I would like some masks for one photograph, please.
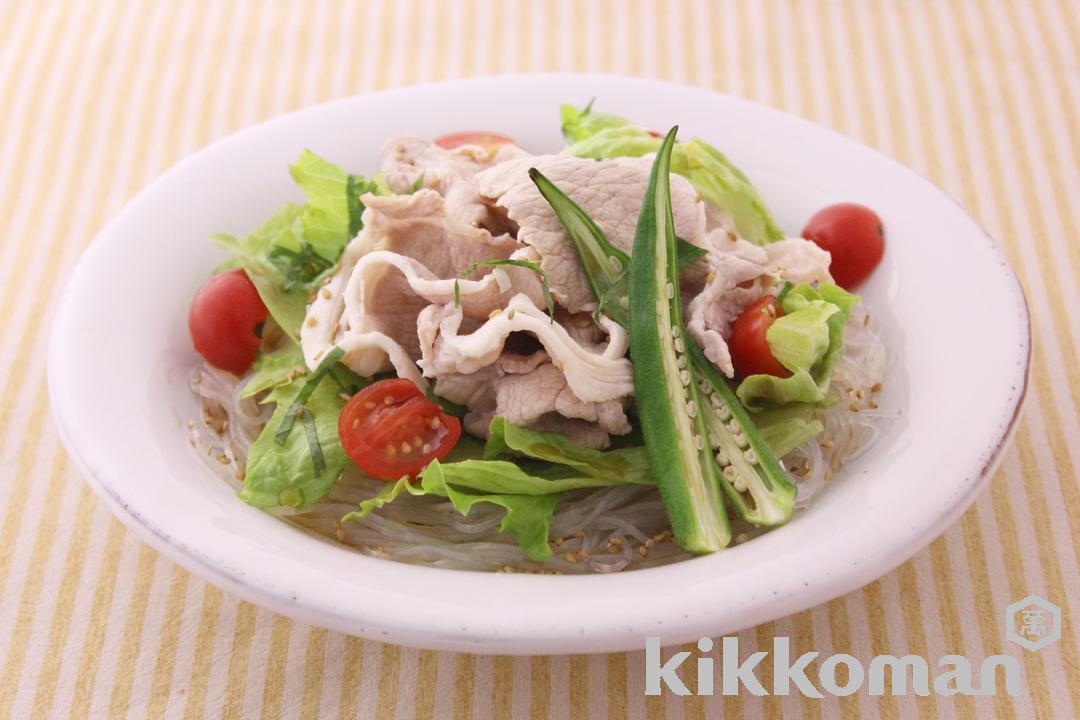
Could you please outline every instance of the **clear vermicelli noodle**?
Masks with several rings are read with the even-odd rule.
[[[300,512],[283,508],[270,511],[294,525],[369,555],[419,565],[454,569],[503,572],[602,573],[660,565],[692,557],[673,541],[666,511],[655,486],[627,485],[569,492],[560,498],[550,525],[551,558],[541,564],[526,558],[511,536],[498,531],[506,510],[493,504],[477,503],[468,515],[460,515],[444,497],[404,495],[360,520],[343,523],[339,520],[387,486],[385,482],[368,477],[354,467],[347,468],[327,498]],[[857,307],[845,329],[845,350],[833,373],[831,390],[839,399],[830,408],[816,413],[826,429],[820,436],[781,458],[798,488],[795,508],[804,509],[826,485],[832,474],[871,445],[886,422],[898,413],[877,407],[876,396],[887,369],[888,356],[868,313]],[[275,405],[240,396],[246,380],[204,364],[194,374],[190,384],[199,401],[199,417],[189,423],[192,444],[214,472],[235,489],[241,488],[248,451],[270,419]],[[734,542],[743,542],[762,530],[734,522]]]

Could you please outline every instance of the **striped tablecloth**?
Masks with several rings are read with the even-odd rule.
[[[749,2],[254,2],[63,2],[7,0],[0,5],[0,556],[0,718],[57,717],[577,717],[1080,717],[1080,581],[1077,562],[1080,542],[1080,240],[1080,5],[1069,0],[874,3],[824,0]],[[100,227],[139,189],[181,158],[239,128],[311,103],[384,87],[479,74],[542,70],[589,70],[664,78],[738,94],[813,119],[880,149],[930,177],[963,203],[1002,243],[1023,281],[1032,309],[1036,350],[1026,416],[999,472],[971,510],[942,537],[892,574],[844,598],[740,634],[743,651],[770,646],[774,635],[792,636],[796,651],[846,652],[864,660],[881,653],[1012,655],[1022,663],[1023,693],[1018,697],[872,697],[865,691],[842,699],[644,697],[643,654],[518,658],[424,652],[352,638],[290,621],[224,594],[156,554],[123,528],[93,496],[58,443],[48,412],[44,364],[49,317],[73,262]],[[1035,653],[1005,641],[1002,620],[1006,606],[1033,592],[1062,607],[1062,640]]]

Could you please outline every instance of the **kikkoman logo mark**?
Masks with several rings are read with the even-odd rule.
[[[942,656],[933,665],[920,655],[877,655],[866,666],[856,657],[846,654],[836,654],[819,659],[820,652],[806,652],[792,659],[790,637],[774,637],[772,653],[763,650],[741,657],[738,637],[722,637],[718,661],[711,657],[715,642],[706,636],[696,643],[700,654],[696,659],[696,686],[692,692],[677,671],[693,654],[688,651],[677,652],[665,660],[661,655],[660,638],[648,637],[645,646],[645,695],[660,695],[664,688],[678,695],[733,695],[745,691],[758,695],[789,695],[792,689],[808,697],[821,698],[827,693],[838,696],[852,695],[867,684],[870,695],[906,695],[909,691],[919,695],[993,695],[999,693],[999,680],[1005,693],[1013,697],[1021,693],[1021,669],[1018,659],[1009,655],[995,655],[985,658],[977,666],[967,657],[952,654]],[[1061,637],[1061,611],[1057,606],[1034,594],[1009,606],[1006,612],[1005,630],[1008,639],[1030,650],[1038,650]],[[766,688],[756,674],[757,668],[771,666],[772,687]]]
[[[1029,596],[1008,606],[1006,610],[1006,635],[1009,640],[1029,650],[1037,650],[1059,639],[1061,635],[1061,612],[1059,607],[1035,594]]]

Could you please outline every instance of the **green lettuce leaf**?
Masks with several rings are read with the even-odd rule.
[[[212,235],[212,240],[230,252],[252,281],[272,318],[292,339],[299,340],[299,329],[306,313],[308,291],[296,284],[286,287],[286,275],[272,259],[272,252],[275,247],[294,245],[300,216],[303,210],[302,206],[289,203],[283,206],[260,227],[241,238],[225,234]]]
[[[782,239],[784,235],[776,225],[763,199],[746,175],[716,148],[698,138],[687,142],[677,142],[672,151],[671,170],[687,178],[704,199],[730,215],[740,236],[756,244],[764,244]],[[637,157],[658,151],[661,142],[660,138],[618,116],[592,110],[591,105],[579,110],[569,105],[561,106],[562,130],[570,145],[563,153],[579,157],[608,158],[627,156]]]
[[[359,509],[343,517],[342,521],[362,518],[374,510],[391,502],[404,492],[415,496],[434,495],[447,498],[459,514],[468,515],[474,505],[481,503],[495,504],[504,508],[506,513],[500,525],[500,532],[512,535],[525,556],[532,560],[541,562],[549,558],[552,552],[548,542],[550,522],[559,498],[557,493],[533,495],[492,492],[472,492],[460,489],[450,468],[453,464],[444,465],[435,459],[421,474],[419,484],[403,478],[389,485],[375,497],[360,503]]]
[[[643,447],[635,447],[609,451],[596,451],[576,445],[560,434],[517,427],[502,418],[495,418],[491,425],[491,436],[483,450],[483,459],[469,458],[446,462],[433,461],[421,474],[417,483],[404,478],[388,486],[375,496],[360,503],[358,510],[348,514],[342,520],[360,519],[405,493],[413,495],[435,495],[448,498],[458,512],[466,515],[474,504],[484,502],[500,505],[507,511],[500,527],[501,532],[513,534],[524,555],[533,560],[543,561],[552,554],[547,542],[550,520],[561,493],[572,490],[627,484],[653,484]],[[455,450],[451,457],[464,457]]]
[[[295,342],[287,341],[279,348],[270,352],[261,352],[255,360],[250,377],[241,392],[241,398],[251,397],[263,391],[290,385],[301,374],[306,372],[306,367],[301,349]]]
[[[296,399],[311,379],[309,375],[269,385],[271,392],[268,401],[277,402],[275,412],[249,451],[244,484],[238,496],[250,505],[261,508],[285,506],[300,509],[308,507],[326,496],[350,461],[340,443],[338,432],[338,418],[347,398],[367,382],[339,363],[316,385],[310,396],[303,404],[305,418],[296,422],[282,444],[278,441],[277,434]],[[281,355],[268,362],[280,367],[289,353],[283,351]]]
[[[647,455],[644,446],[605,451],[594,450],[577,445],[560,433],[544,432],[513,425],[501,417],[495,417],[490,426],[490,435],[484,450],[484,458],[489,459],[501,457],[522,457],[546,462],[555,466],[563,473],[567,470],[602,481],[606,484],[654,484],[649,468]]]
[[[754,410],[796,403],[827,407],[831,373],[844,348],[843,332],[852,308],[859,302],[858,296],[848,293],[831,282],[816,287],[804,283],[792,287],[780,301],[785,313],[772,324],[766,334],[766,338],[775,356],[792,374],[787,379],[763,374],[751,375],[741,382],[736,391],[739,398],[747,408]]]
[[[291,175],[308,197],[301,221],[302,237],[318,255],[332,262],[336,262],[348,241],[362,229],[361,217],[364,208],[360,195],[378,190],[375,182],[356,175],[352,175],[308,150],[304,150],[297,162],[289,168]]]
[[[819,435],[825,429],[820,421],[813,417],[813,408],[809,406],[796,405],[763,411],[750,416],[762,438],[776,457],[781,457]]]
[[[288,203],[256,230],[240,238],[223,234],[215,235],[212,239],[231,253],[232,257],[219,267],[242,266],[252,280],[272,317],[291,338],[298,339],[310,291],[319,285],[335,268],[345,247],[362,227],[363,205],[359,197],[366,192],[380,193],[382,189],[378,182],[348,173],[306,149],[290,169],[291,175],[308,197],[304,205]]]

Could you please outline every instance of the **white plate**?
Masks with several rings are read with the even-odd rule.
[[[340,100],[269,121],[214,144],[180,164],[140,193],[97,237],[71,276],[53,327],[48,363],[53,408],[64,442],[94,488],[124,523],[160,551],[200,576],[250,601],[309,623],[379,640],[436,649],[518,654],[640,650],[646,636],[659,635],[665,644],[723,634],[796,612],[860,587],[896,567],[947,528],[969,506],[998,463],[1025,394],[1030,344],[1025,297],[1001,250],[956,203],[923,178],[892,160],[827,129],[746,101],[688,87],[609,76],[542,75],[479,79],[401,89]],[[286,169],[305,146],[359,173],[376,169],[381,142],[396,132],[433,136],[449,131],[479,128],[506,133],[534,152],[559,149],[558,104],[586,102],[595,95],[597,106],[661,131],[678,122],[684,137],[699,135],[722,149],[753,178],[788,234],[796,234],[812,211],[834,201],[855,201],[874,207],[888,228],[887,257],[862,292],[866,305],[882,318],[886,342],[899,360],[888,376],[881,404],[904,413],[872,451],[844,469],[825,492],[785,527],[728,551],[661,568],[599,577],[501,575],[429,569],[365,557],[306,534],[243,503],[191,453],[183,424],[195,408],[184,380],[196,362],[185,324],[189,300],[221,255],[205,239],[215,231],[242,233],[254,227],[286,200],[300,199]]]

